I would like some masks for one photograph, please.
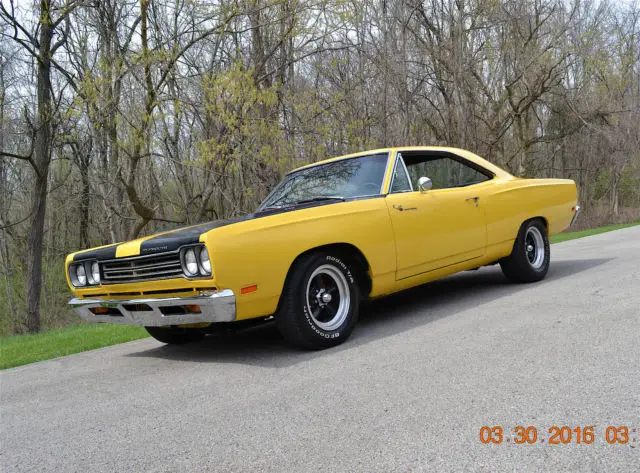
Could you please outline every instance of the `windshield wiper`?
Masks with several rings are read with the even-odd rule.
[[[338,201],[345,201],[345,198],[341,196],[319,196],[321,197],[316,197],[314,198],[297,201],[295,205],[300,204],[316,202],[327,201],[337,200]]]
[[[262,212],[274,210],[279,210],[293,207],[297,205],[308,203],[327,201],[345,201],[346,199],[341,196],[323,196],[297,201],[293,203],[281,205],[273,205],[265,207],[256,211],[257,212]]]
[[[262,212],[274,210],[280,210],[286,208],[292,207],[292,204],[287,204],[289,205],[277,205],[265,207],[255,211],[258,212]]]

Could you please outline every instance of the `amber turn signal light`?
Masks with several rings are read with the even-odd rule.
[[[100,315],[108,313],[109,309],[105,307],[93,307],[95,308],[91,308],[91,312],[92,312],[97,315]]]

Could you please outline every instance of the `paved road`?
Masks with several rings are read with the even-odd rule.
[[[543,471],[640,471],[640,226],[552,246],[552,267],[546,281],[532,285],[507,285],[497,266],[468,272],[377,302],[364,317],[349,343],[324,352],[297,352],[285,346],[272,326],[184,347],[169,347],[148,339],[4,371],[0,377],[1,400],[0,469],[4,472],[159,472],[244,471],[248,472]],[[533,425],[539,428],[539,439],[547,438],[550,425],[596,426],[596,438],[593,444],[482,445],[478,437],[482,425]],[[605,427],[611,424],[638,428],[634,445],[609,445],[603,440]]]

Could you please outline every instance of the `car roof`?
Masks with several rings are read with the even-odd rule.
[[[385,153],[389,153],[394,148],[382,148],[371,150],[358,152],[340,156],[333,157],[301,166],[290,171],[287,174],[293,173],[301,170],[336,161],[358,157],[363,156],[379,154]]]
[[[290,174],[301,170],[336,161],[370,155],[385,153],[409,151],[422,151],[445,152],[452,153],[475,163],[491,171],[495,174],[505,177],[510,176],[506,171],[490,162],[471,152],[460,148],[440,146],[405,146],[401,147],[394,147],[373,149],[335,157],[308,164],[294,169],[286,174]]]

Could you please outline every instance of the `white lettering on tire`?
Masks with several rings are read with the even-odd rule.
[[[308,323],[313,330],[319,335],[324,338],[330,339],[337,338],[341,335],[339,331],[335,332],[331,332],[331,333],[320,330],[315,324],[311,318],[305,303],[303,307],[303,312]]]
[[[343,269],[352,284],[355,283],[355,279],[353,278],[352,274],[348,268],[345,263],[344,263],[339,259],[335,257],[329,255],[325,257],[327,260],[337,264]]]

